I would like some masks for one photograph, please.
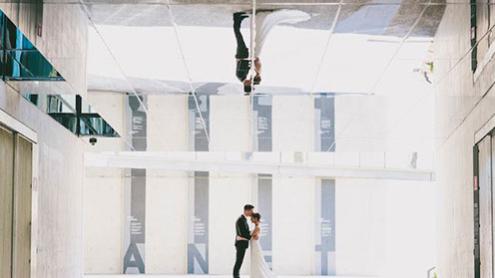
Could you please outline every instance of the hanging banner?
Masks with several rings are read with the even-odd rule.
[[[316,274],[321,275],[336,275],[336,236],[335,229],[336,231],[335,214],[335,180],[329,179],[323,179],[317,186],[316,195],[317,193],[316,212],[316,237],[317,243],[315,247],[316,255]]]
[[[335,219],[335,180],[329,179],[322,179],[317,186],[316,195],[316,237],[317,243],[315,247],[316,255],[316,273],[320,275],[335,275],[336,271],[335,254],[336,254],[335,239],[335,230],[336,226]],[[324,152],[335,152],[336,148],[335,127],[335,95],[331,93],[323,93],[315,97],[315,108],[316,134],[315,151]]]
[[[209,144],[207,132],[209,135],[209,112],[210,100],[209,95],[205,94],[200,95],[196,95],[196,98],[191,95],[188,100],[189,120],[189,130],[190,146],[192,150],[197,151],[209,151]]]
[[[124,274],[145,274],[145,247],[146,193],[146,169],[130,169],[130,182],[126,182],[126,203],[125,201],[126,211],[125,240],[124,244],[126,252],[124,256],[123,269]],[[147,144],[146,139],[147,120],[145,110],[140,103],[145,103],[145,98],[131,95],[128,99],[130,114],[130,137],[132,141],[132,147],[137,151],[146,151]]]
[[[189,220],[188,259],[188,274],[207,274],[209,271],[208,238],[209,208],[209,172],[193,172],[193,179],[189,189],[190,194],[189,201]],[[189,111],[191,147],[195,151],[209,151],[209,142],[208,138],[209,130],[209,95],[197,95],[195,100],[194,96],[189,96]]]
[[[188,253],[188,274],[208,274],[208,229],[209,217],[208,213],[209,199],[209,176],[208,172],[194,172],[194,179],[191,190],[192,194],[191,200],[192,205],[192,209],[190,209],[190,222],[191,224],[189,236]]]
[[[315,97],[315,110],[316,132],[315,141],[315,151],[328,152],[334,152],[336,147],[335,136],[335,101],[334,94],[321,94]]]
[[[271,267],[272,263],[272,179],[272,175],[259,174],[257,184],[258,206],[257,210],[262,214],[262,222],[261,226],[262,234],[260,239],[260,243],[262,247],[266,261]],[[272,152],[272,96],[266,95],[262,96],[256,95],[253,97],[254,147],[254,151],[265,152]]]
[[[254,150],[261,152],[272,152],[272,96],[267,95],[257,96],[256,95],[253,97],[254,131],[255,135],[254,140]]]

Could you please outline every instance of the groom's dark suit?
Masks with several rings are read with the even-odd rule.
[[[236,253],[236,260],[233,272],[233,278],[239,278],[239,272],[242,265],[245,254],[247,249],[249,245],[249,240],[251,239],[251,235],[249,229],[246,217],[243,215],[241,215],[236,222],[236,235],[247,240],[237,240],[237,236],[235,241]]]

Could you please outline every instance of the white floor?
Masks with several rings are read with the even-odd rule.
[[[85,275],[85,277],[90,278],[130,278],[135,277],[170,278],[230,278],[233,276],[221,275],[170,275],[148,274],[136,274],[120,275],[122,274],[100,275],[93,274],[89,275]],[[351,278],[363,278],[365,277],[349,276],[277,276],[277,278],[336,278],[340,277]],[[249,278],[249,276],[241,276],[241,278]],[[365,276],[368,278],[379,278],[377,277]]]

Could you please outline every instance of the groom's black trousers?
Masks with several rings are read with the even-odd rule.
[[[234,278],[239,278],[240,276],[240,274],[239,273],[243,262],[247,247],[243,246],[236,246],[236,261],[234,266],[233,275]]]

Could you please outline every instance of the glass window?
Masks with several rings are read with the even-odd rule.
[[[1,46],[0,55],[0,69],[3,80],[37,80],[64,81],[62,77],[47,60],[13,23],[0,10],[0,35],[1,39],[0,48]]]

